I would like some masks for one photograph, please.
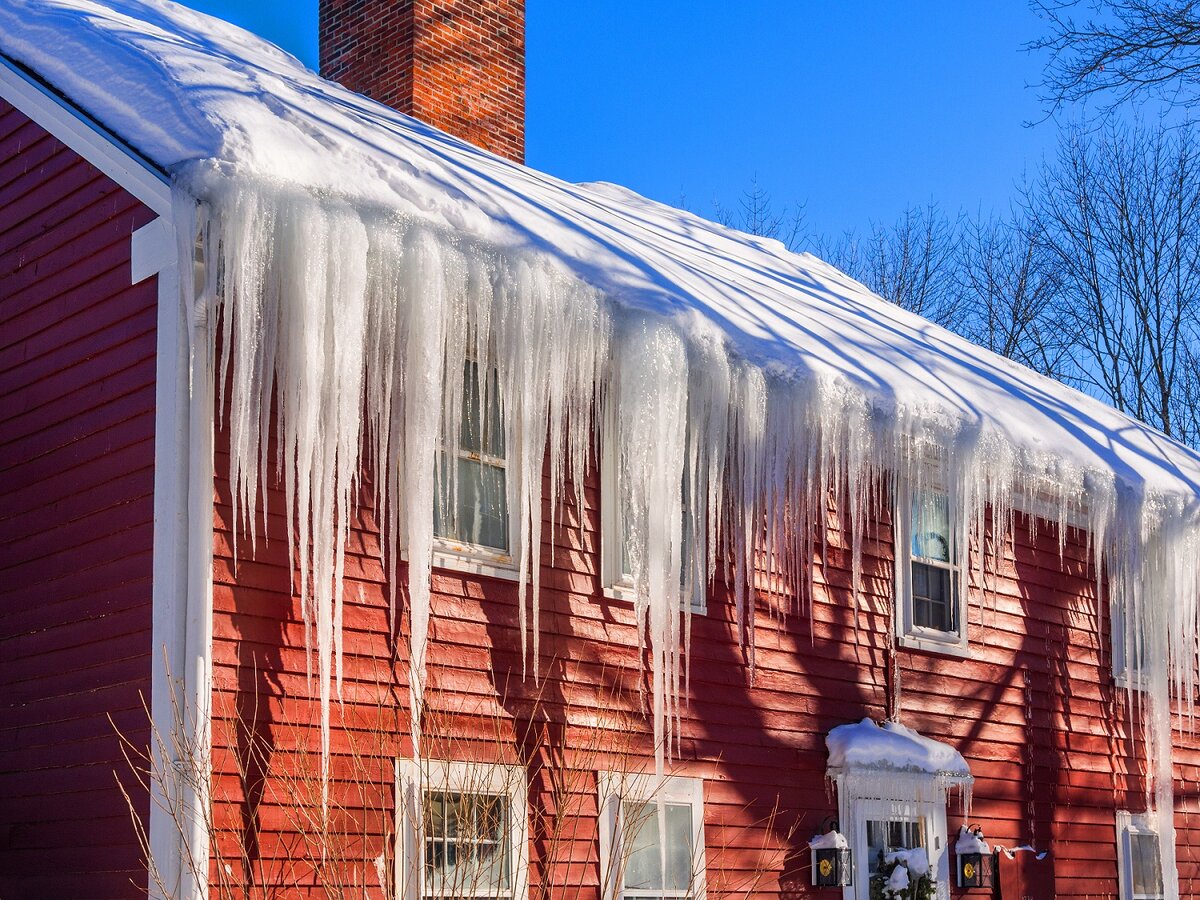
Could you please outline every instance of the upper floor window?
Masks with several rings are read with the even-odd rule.
[[[703,812],[703,782],[699,779],[670,776],[656,789],[654,776],[647,774],[602,773],[599,780],[601,820],[601,856],[602,894],[605,900],[655,900],[659,898],[703,898],[705,890],[705,858]]]
[[[402,760],[397,767],[398,824],[397,874],[402,896],[428,898],[486,897],[513,900],[525,897],[527,881],[527,849],[526,788],[524,771],[520,767],[425,760],[419,769],[411,760]]]
[[[1113,670],[1114,677],[1119,685],[1139,689],[1144,686],[1147,645],[1146,623],[1143,615],[1134,614],[1137,624],[1137,630],[1134,634],[1129,633],[1128,624],[1131,610],[1123,603],[1110,598],[1110,616]]]
[[[464,365],[461,410],[457,441],[442,447],[438,457],[433,530],[440,550],[503,564],[510,561],[510,516],[507,499],[506,451],[497,372],[493,369],[483,379],[476,362],[468,360]]]
[[[632,538],[628,524],[628,516],[623,504],[616,445],[610,416],[604,432],[601,465],[601,572],[605,594],[618,599],[633,600],[634,588],[630,550]],[[685,473],[682,485],[683,497],[681,587],[687,592],[692,613],[706,613],[707,565],[704,534],[697,534],[691,507],[690,480]]]
[[[1121,900],[1160,900],[1165,897],[1158,835],[1149,816],[1145,815],[1134,815],[1124,811],[1118,811],[1117,819],[1118,863]]]
[[[911,490],[902,485],[898,493],[899,502],[895,519],[897,602],[897,623],[902,642],[915,646],[941,650],[966,648],[965,601],[960,588],[961,549],[964,541],[951,510],[951,499],[945,492],[931,489]]]

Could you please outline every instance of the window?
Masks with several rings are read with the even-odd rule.
[[[632,601],[634,589],[629,549],[630,541],[621,496],[617,450],[617,441],[613,438],[615,425],[608,415],[603,446],[601,469],[601,571],[605,595],[611,598]],[[695,534],[690,507],[690,479],[685,475],[683,482],[683,556],[681,568],[681,580],[685,589],[690,584],[691,611],[703,615],[706,611],[707,569],[704,536]]]
[[[397,763],[397,883],[404,898],[502,898],[524,900],[527,890],[527,829],[525,772],[520,767],[482,764],[423,761],[420,769],[409,759]]]
[[[1138,630],[1131,647],[1127,642],[1127,617],[1130,612],[1124,604],[1110,597],[1110,613],[1113,671],[1115,681],[1121,686],[1143,689],[1145,679],[1145,656],[1147,648],[1146,625],[1144,617],[1144,610],[1135,612],[1138,625]],[[1119,585],[1114,583],[1113,587],[1119,589]]]
[[[900,499],[895,517],[896,563],[897,627],[902,643],[925,649],[966,652],[965,605],[961,582],[960,553],[965,540],[952,512],[950,498],[945,492],[930,489],[910,490],[903,486],[897,492]]]
[[[447,435],[453,446],[444,446],[438,456],[434,507],[434,528],[437,563],[464,569],[463,559],[483,564],[474,568],[487,569],[488,564],[511,568],[510,541],[511,519],[508,507],[505,435],[501,410],[498,373],[493,368],[486,380],[480,377],[479,366],[469,359],[464,365],[461,410],[457,436]]]
[[[602,893],[605,900],[655,900],[659,898],[703,898],[705,889],[705,858],[703,812],[703,781],[674,775],[667,778],[656,792],[654,775],[602,773],[599,779],[599,796],[601,816],[601,851]]]
[[[1150,815],[1134,815],[1124,811],[1117,811],[1117,839],[1120,892],[1121,900],[1159,900],[1164,897],[1163,872],[1161,863],[1159,838]]]

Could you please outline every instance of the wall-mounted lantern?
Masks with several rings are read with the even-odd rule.
[[[809,845],[812,857],[812,886],[825,887],[853,886],[852,852],[846,839],[838,830],[838,822],[828,817],[822,825],[822,832],[809,841]]]
[[[955,848],[957,863],[957,882],[959,887],[992,887],[994,875],[994,856],[992,850],[985,840],[980,826],[970,827],[966,825],[961,826]]]

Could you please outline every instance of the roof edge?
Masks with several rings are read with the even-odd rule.
[[[56,91],[29,69],[0,52],[0,96],[98,169],[160,216],[170,216],[172,211],[171,179],[165,170],[153,163],[83,110]]]

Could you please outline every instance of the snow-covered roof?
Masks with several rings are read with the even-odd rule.
[[[573,185],[490,154],[318,77],[290,55],[242,29],[162,0],[3,0],[0,4],[0,52],[26,67],[180,182],[201,185],[201,173],[291,185],[398,213],[498,249],[541,252],[625,309],[661,314],[701,341],[721,342],[733,354],[786,381],[816,375],[851,387],[887,416],[925,418],[950,431],[1003,435],[1019,451],[1085,471],[1114,472],[1120,484],[1194,497],[1200,493],[1200,459],[1188,449],[1106,405],[978,347],[883,300],[813,255],[790,253],[778,242],[740,233],[609,184]]]
[[[832,728],[825,739],[829,756],[828,767],[831,773],[869,772],[878,774],[887,772],[921,774],[932,776],[970,778],[970,769],[962,755],[954,747],[927,737],[899,723],[886,721],[879,725],[869,718]]]

